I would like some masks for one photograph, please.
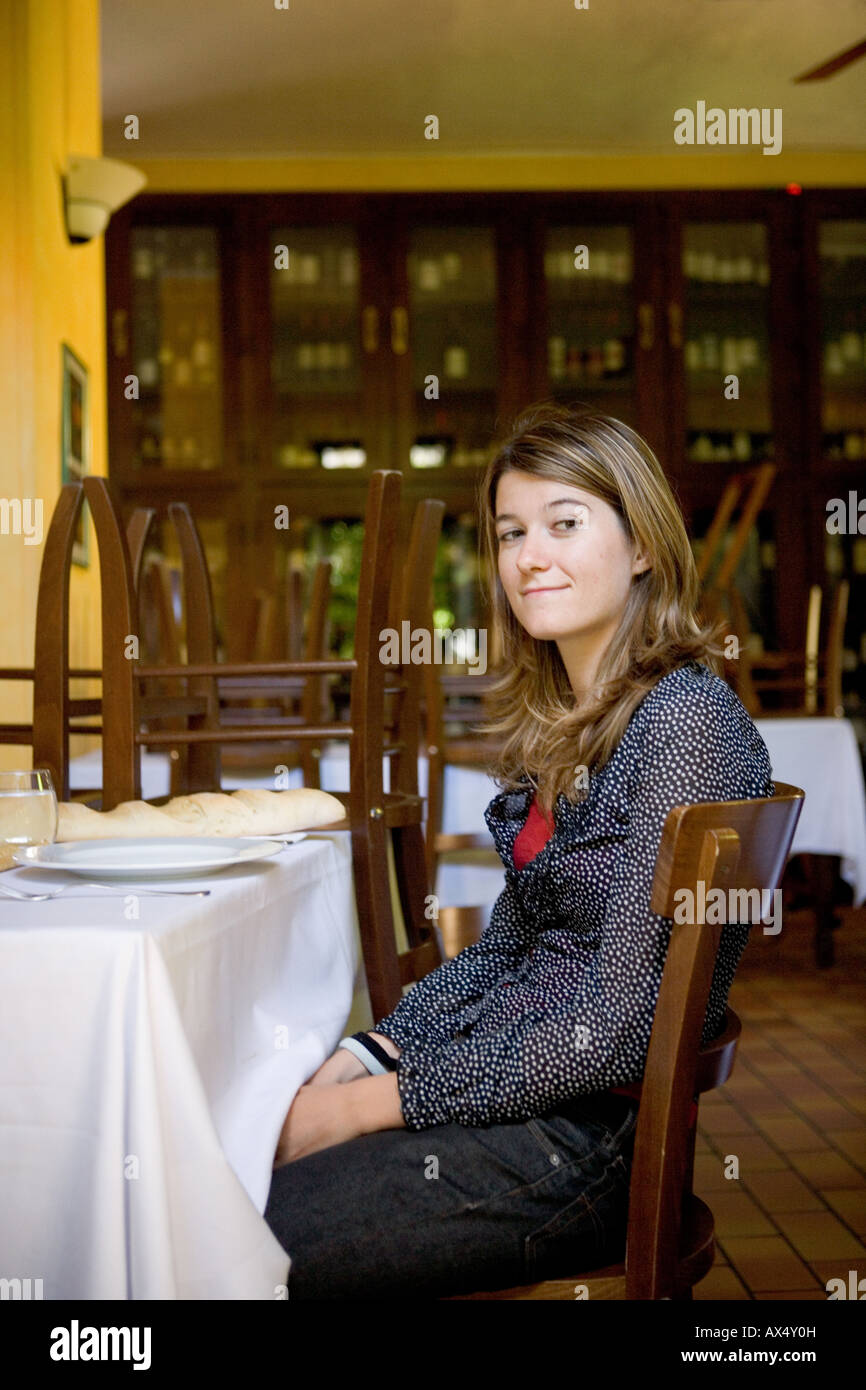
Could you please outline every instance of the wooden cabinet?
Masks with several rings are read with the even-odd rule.
[[[866,703],[866,192],[814,192],[804,194],[803,254],[804,314],[809,331],[802,339],[805,467],[811,502],[806,521],[810,544],[811,573],[832,581],[846,577],[851,585],[845,640],[845,673],[842,687]]]
[[[483,624],[475,531],[476,488],[492,442],[524,407],[543,398],[585,403],[625,420],[644,435],[666,465],[694,537],[699,540],[728,474],[770,457],[780,470],[738,577],[754,623],[768,644],[799,645],[808,583],[863,563],[857,544],[825,545],[823,489],[848,481],[866,453],[864,284],[866,209],[859,194],[724,193],[141,196],[113,218],[107,238],[111,474],[129,505],[184,497],[214,528],[214,554],[224,545],[219,612],[229,654],[247,652],[257,590],[282,591],[288,566],[338,543],[343,554],[335,613],[351,593],[353,548],[370,470],[385,466],[403,471],[406,519],[420,496],[443,496],[449,506],[437,576],[437,619],[442,626]]]

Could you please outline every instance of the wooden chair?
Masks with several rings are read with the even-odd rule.
[[[806,627],[806,641],[804,649],[793,652],[765,652],[748,657],[749,675],[751,688],[761,702],[760,713],[765,715],[775,713],[763,708],[763,694],[782,692],[795,695],[798,701],[796,708],[783,712],[789,717],[793,714],[820,714],[826,717],[844,717],[842,679],[844,635],[850,590],[849,581],[843,580],[836,585],[826,628],[823,652],[819,650],[823,595],[820,585],[811,585]]]
[[[176,666],[182,663],[185,655],[176,606],[175,582],[178,574],[162,554],[150,553],[145,559],[139,591],[138,618],[142,660],[150,666]],[[188,764],[186,748],[170,750],[170,796],[182,795],[188,788]],[[173,699],[183,695],[185,687],[181,680],[160,678],[142,684],[142,697],[152,699],[161,695]],[[160,727],[185,728],[185,719],[179,715],[161,722]]]
[[[711,1269],[714,1256],[713,1212],[692,1191],[695,1128],[689,1114],[699,1094],[723,1084],[731,1074],[740,1028],[738,1017],[728,1008],[724,1030],[708,1047],[700,1046],[711,981],[723,926],[673,924],[644,1071],[631,1174],[626,1249],[623,1263],[588,1271],[563,1269],[561,1277],[519,1287],[459,1296],[472,1299],[574,1300],[577,1286],[586,1285],[589,1298],[640,1300],[690,1299],[692,1287]],[[675,807],[667,817],[657,858],[650,906],[653,912],[673,919],[680,889],[689,889],[694,903],[701,885],[725,890],[775,890],[781,878],[804,797],[801,789],[777,782],[774,798]],[[741,920],[758,921],[753,902]]]
[[[45,767],[50,770],[58,798],[69,799],[69,589],[72,554],[83,497],[81,483],[71,482],[62,487],[46,536],[38,586],[33,666],[28,668],[6,668],[0,671],[0,680],[33,682],[33,714],[31,723],[7,723],[0,726],[0,744],[32,748],[33,767]]]
[[[388,673],[380,658],[381,632],[388,624],[392,566],[396,548],[401,474],[377,470],[370,479],[358,597],[354,657],[348,660],[242,664],[191,661],[177,667],[146,667],[125,657],[125,638],[133,629],[135,606],[129,549],[112,489],[104,479],[85,480],[99,547],[102,589],[104,809],[141,796],[140,747],[219,747],[224,744],[266,742],[283,746],[288,742],[348,738],[350,747],[349,816],[329,829],[350,829],[360,933],[374,1018],[384,1016],[400,999],[403,985],[425,974],[442,960],[441,939],[424,912],[429,893],[422,827],[423,801],[417,794],[418,700],[423,667],[410,665],[397,676]],[[351,719],[349,725],[215,724],[211,701],[201,726],[180,730],[144,728],[140,683],[156,677],[184,679],[189,693],[193,682],[243,681],[327,674],[351,674]],[[414,626],[423,626],[426,598],[444,504],[427,500],[416,511],[405,574],[403,611]],[[388,836],[392,836],[395,867],[409,949],[400,957],[397,950],[388,866]],[[386,700],[397,695],[396,739],[386,738]],[[394,756],[389,794],[383,788],[383,756]]]
[[[844,717],[844,707],[842,691],[843,647],[850,586],[846,579],[836,585],[825,629],[823,651],[820,642],[823,599],[821,586],[811,585],[806,618],[804,647],[794,651],[777,652],[756,650],[745,606],[735,585],[730,585],[725,604],[709,609],[715,615],[724,612],[738,646],[737,655],[726,660],[725,676],[753,718],[811,716]],[[777,694],[788,700],[787,706],[765,707],[766,696]]]
[[[48,767],[59,799],[69,800],[69,741],[72,719],[98,714],[102,704],[99,698],[71,699],[69,692],[69,679],[99,679],[100,669],[69,669],[69,596],[72,556],[84,493],[81,482],[69,482],[62,487],[46,537],[38,584],[33,667],[0,669],[0,680],[33,682],[33,722],[0,724],[0,744],[32,748],[33,767]],[[131,516],[127,537],[133,585],[138,583],[147,532],[153,516],[153,509],[139,508]]]
[[[707,532],[697,564],[699,581],[706,588],[725,594],[730,587],[750,532],[755,523],[776,475],[777,467],[771,463],[764,463],[754,468],[733,476],[727,482]],[[727,550],[722,554],[731,519],[739,507],[739,515]],[[711,574],[713,563],[719,557],[718,571]]]
[[[220,682],[220,709],[223,722],[248,722],[252,719],[285,719],[287,724],[305,725],[328,722],[331,716],[328,676],[310,675],[305,677],[276,679],[249,683],[241,679]],[[300,570],[292,570],[288,587],[291,599],[287,614],[287,660],[312,662],[326,659],[328,652],[328,613],[331,589],[331,561],[320,559],[313,574],[307,613],[306,634],[303,629],[303,576]],[[302,744],[297,747],[288,746],[285,766],[301,768],[304,787],[320,787],[321,747]],[[248,768],[262,765],[263,749],[241,747],[222,750],[223,765],[227,768]]]
[[[447,764],[484,768],[492,742],[476,732],[474,737],[448,738],[445,729],[449,698],[455,694],[461,701],[458,716],[462,720],[475,722],[481,719],[483,697],[495,676],[443,676],[435,666],[424,671],[424,727],[428,777],[426,844],[428,876],[435,889],[440,864],[449,854],[493,849],[493,841],[488,832],[466,833],[443,833],[444,786]],[[461,908],[440,909],[440,923],[446,955],[450,957],[479,938],[482,922],[481,909]],[[463,700],[464,690],[472,697],[471,702]]]
[[[291,566],[288,572],[285,595],[285,622],[287,639],[286,652],[288,659],[293,660],[300,659],[303,650],[304,636],[303,608],[304,604],[304,571],[296,566]],[[326,564],[330,575],[330,562],[323,561],[319,564]]]
[[[399,813],[390,826],[398,891],[410,949],[396,958],[401,990],[442,960],[437,938],[424,913],[430,884],[418,858],[422,841],[416,758],[408,755],[420,739],[420,699],[426,667],[409,663],[384,687],[381,717],[376,703],[370,716],[378,729],[381,721],[391,742],[383,751],[390,756],[390,791],[376,796],[389,815]],[[443,502],[428,499],[416,507],[402,583],[382,590],[390,606],[388,624],[399,632],[405,620],[413,633],[430,626],[430,600],[436,549],[444,508]],[[250,699],[265,690],[274,693],[301,685],[300,714],[278,719],[286,740],[292,740],[292,729],[320,726],[327,718],[327,675],[311,674],[293,682],[291,677],[232,677],[210,683],[228,691],[229,700]],[[202,551],[196,544],[195,525],[187,509],[174,504],[169,508],[180,535],[185,574],[195,586],[185,601],[200,617],[197,642],[190,650],[190,665],[214,661],[214,647],[207,641],[213,630],[211,598]],[[329,561],[319,560],[314,574],[303,660],[309,666],[324,659],[331,566]],[[302,742],[300,756],[305,786],[318,786],[321,747]],[[371,998],[390,988],[393,1008],[400,996],[393,984],[378,983],[379,959],[374,955],[366,961]],[[384,915],[381,902],[373,915],[389,943],[393,938],[393,919]],[[194,790],[218,784],[219,768],[214,766],[189,786]],[[378,637],[364,633],[365,646],[379,667]],[[212,718],[209,727],[230,727],[223,699],[219,721]],[[263,710],[247,710],[239,726],[249,726],[252,716],[263,717]],[[298,582],[293,579],[291,587],[295,608],[300,606]],[[285,748],[279,755],[284,762],[289,756]],[[350,717],[355,722],[355,702]]]
[[[299,712],[285,723],[314,723],[324,718],[323,677],[312,676],[295,678],[260,678],[256,683],[225,681],[229,693],[221,690],[217,681],[205,678],[147,680],[140,687],[148,724],[151,729],[220,728],[222,720],[242,722],[282,719],[286,706],[299,706]],[[207,664],[217,662],[217,637],[211,586],[203,544],[191,512],[185,503],[171,502],[167,511],[180,548],[186,664]],[[178,666],[183,664],[181,628],[175,617],[168,567],[161,557],[150,556],[142,580],[142,599],[156,615],[160,632],[159,657],[152,665]],[[171,747],[171,795],[220,786],[223,752],[217,743]],[[324,656],[330,565],[322,561],[314,579],[305,657],[309,662]],[[306,786],[319,786],[318,751],[302,745],[299,756]],[[127,531],[127,539],[137,541],[139,552],[143,551],[151,512],[144,524],[136,512]],[[187,704],[184,713],[159,716],[159,697],[167,698],[173,711],[184,695],[196,703],[194,708]],[[141,632],[146,615],[140,599],[136,630]],[[284,755],[293,766],[299,759],[294,750]],[[250,766],[249,756],[236,759],[236,765]],[[136,568],[136,552],[130,544],[130,558]]]

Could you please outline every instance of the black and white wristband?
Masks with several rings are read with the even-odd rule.
[[[389,1055],[381,1045],[369,1037],[368,1033],[360,1032],[342,1039],[338,1046],[349,1051],[362,1062],[370,1074],[377,1075],[396,1070],[397,1060]]]

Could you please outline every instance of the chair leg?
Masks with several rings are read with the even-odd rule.
[[[436,915],[428,915],[432,895],[427,870],[427,846],[421,824],[394,828],[392,832],[397,883],[408,943],[411,948],[425,945],[432,941],[436,943],[441,962],[444,958],[440,936],[435,927]]]
[[[352,828],[352,848],[355,889],[360,934],[373,1019],[374,1023],[392,1011],[402,997],[399,963],[391,903],[387,848],[387,831],[383,820],[372,820],[361,828],[356,824]]]
[[[834,931],[839,924],[834,907],[834,885],[838,870],[838,856],[810,854],[803,854],[803,865],[812,907],[816,918],[815,940],[814,944],[816,965],[820,968],[832,967],[835,960]]]

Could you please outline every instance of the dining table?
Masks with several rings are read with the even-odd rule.
[[[0,873],[0,1278],[37,1281],[44,1299],[274,1299],[286,1296],[290,1260],[263,1219],[278,1136],[294,1096],[339,1042],[363,980],[348,833],[314,831],[263,859],[186,877],[110,880],[91,888],[80,876],[33,866]],[[50,893],[65,885],[63,893],[46,901],[13,900],[6,892]]]

